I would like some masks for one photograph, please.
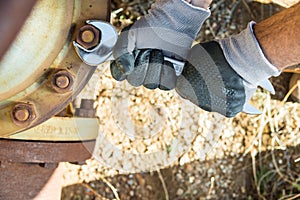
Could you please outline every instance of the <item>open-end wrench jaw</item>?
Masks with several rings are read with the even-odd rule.
[[[118,38],[118,35],[116,29],[110,24],[106,22],[97,20],[87,20],[86,23],[93,26],[99,30],[101,34],[100,41],[99,39],[99,44],[95,47],[91,49],[87,49],[85,48],[75,41],[73,41],[73,45],[78,55],[84,63],[85,63],[92,66],[97,66],[109,59],[112,55],[112,52]]]

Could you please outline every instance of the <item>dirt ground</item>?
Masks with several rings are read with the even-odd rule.
[[[149,200],[172,199],[290,199],[300,199],[300,105],[289,98],[286,102],[284,98],[289,90],[288,84],[291,77],[291,73],[284,73],[280,76],[272,79],[277,94],[273,96],[262,90],[258,91],[253,100],[253,104],[263,110],[263,114],[259,116],[250,116],[243,113],[232,119],[226,119],[200,111],[192,106],[191,110],[198,112],[201,119],[195,121],[187,122],[193,124],[187,128],[197,133],[190,139],[183,140],[191,143],[175,159],[165,164],[159,163],[158,167],[147,170],[139,170],[139,166],[132,165],[135,170],[119,170],[118,163],[125,169],[126,157],[111,157],[118,162],[107,165],[100,163],[96,156],[83,165],[65,164],[68,170],[65,175],[66,185],[62,192],[62,199],[67,200],[134,199]],[[219,0],[211,6],[212,15],[205,23],[199,36],[198,41],[206,41],[225,37],[243,30],[251,19],[257,22],[274,14],[284,8],[274,4],[264,4],[243,0]],[[121,29],[134,21],[140,16],[146,14],[152,2],[143,0],[136,1],[114,0],[112,4],[112,23]],[[139,116],[136,120],[137,123],[148,123],[143,121],[143,111],[133,111],[137,105],[143,104],[145,98],[150,101],[155,99],[153,104],[161,98],[168,99],[164,103],[168,106],[168,102],[177,102],[176,96],[172,93],[154,94],[145,90],[141,89],[131,93],[133,103],[132,112],[138,112]],[[102,73],[98,98],[98,107],[103,107],[113,98],[111,90],[119,91],[107,71]],[[204,155],[198,153],[205,148],[207,136],[214,135],[215,125],[210,122],[214,120],[223,124],[221,132],[215,136],[216,141]],[[172,145],[165,145],[167,153],[173,152]],[[98,113],[100,119],[107,119],[103,115],[103,110]],[[133,140],[128,140],[128,145],[136,145]],[[198,136],[207,131],[205,139]],[[122,98],[124,86],[118,94]],[[109,160],[100,153],[105,161]],[[159,136],[156,140],[163,140]],[[149,142],[147,148],[153,144]],[[98,146],[99,150],[106,150]],[[158,114],[161,109],[157,109]],[[166,134],[166,139],[170,136]],[[139,160],[129,160],[133,162]],[[140,151],[139,147],[135,150]],[[206,128],[210,126],[214,128]]]

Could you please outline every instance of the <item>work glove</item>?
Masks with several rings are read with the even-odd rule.
[[[119,81],[127,80],[132,86],[139,86],[143,85],[150,89],[159,88],[165,90],[174,89],[177,77],[174,65],[165,57],[170,57],[182,60],[186,59],[191,46],[197,35],[205,19],[209,18],[210,11],[202,8],[196,7],[182,0],[158,0],[153,6],[148,15],[144,16],[130,27],[125,28],[121,33],[119,37],[116,45],[113,51],[113,56],[115,60],[111,64],[110,70],[113,78]]]
[[[274,93],[274,89],[268,79],[272,76],[278,76],[281,72],[267,60],[262,51],[254,35],[252,28],[255,22],[251,22],[246,29],[239,34],[217,41],[213,41],[193,46],[182,73],[177,80],[176,86],[176,90],[181,97],[189,100],[204,110],[217,112],[228,117],[232,117],[242,111],[252,114],[258,114],[261,112],[248,103],[259,85]]]

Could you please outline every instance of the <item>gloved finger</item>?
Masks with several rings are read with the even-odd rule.
[[[127,76],[127,80],[132,86],[136,86],[137,87],[142,85],[143,84],[147,73],[150,60],[151,49],[141,49],[143,50],[138,50],[136,51],[137,55],[135,57],[135,66],[133,71]]]
[[[172,63],[168,61],[164,61],[161,72],[160,79],[159,89],[164,90],[171,90],[175,88],[177,79],[176,72],[174,68]]]
[[[182,73],[178,78],[176,84],[176,90],[179,95],[184,98],[189,100],[196,105],[203,109],[207,111],[211,111],[211,100],[209,90],[205,82],[205,80],[199,72],[192,64],[188,63],[184,66],[184,68]]]
[[[133,71],[134,67],[134,57],[131,53],[127,53],[120,56],[120,57],[113,61],[112,62],[110,66],[110,70],[113,78],[118,81],[123,81],[126,77],[129,74]]]
[[[233,110],[233,112],[237,114],[238,112],[242,112],[244,104],[246,103],[245,98],[245,92],[241,90],[241,92],[237,92],[232,90],[230,92],[226,94],[226,113],[231,110]]]
[[[161,70],[164,61],[164,57],[162,51],[160,50],[153,49],[152,51],[151,49],[148,68],[144,82],[144,86],[149,89],[155,89],[159,87]]]
[[[212,98],[212,110],[217,112],[227,117],[231,117],[235,116],[238,112],[242,111],[246,96],[245,93],[245,89],[243,83],[243,78],[238,75],[232,68],[227,61],[220,46],[217,42],[209,42],[201,44],[206,52],[202,52],[202,55],[209,54],[204,57],[209,58],[209,63],[206,74],[210,70],[211,72],[208,80],[213,80],[207,83],[212,97],[216,96],[216,100]],[[196,49],[201,51],[201,48]]]
[[[130,30],[131,26],[128,26],[123,29],[118,37],[118,39],[115,46],[113,50],[113,55],[115,59],[117,59],[123,55],[131,52],[133,51],[129,50],[129,46],[132,46],[132,44],[135,44],[135,38],[131,36],[130,32],[133,32],[131,31]]]
[[[236,104],[233,106],[229,108],[231,109],[227,109],[226,115],[225,116],[230,118],[235,116],[239,113],[243,111],[243,104]]]
[[[245,101],[244,102],[244,97],[242,98],[243,97],[235,99],[230,100],[230,99],[227,100],[226,113],[224,115],[227,117],[233,117],[237,115],[238,113],[242,112]]]

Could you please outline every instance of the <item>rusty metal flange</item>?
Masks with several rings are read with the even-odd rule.
[[[0,145],[1,149],[0,154],[0,161],[14,162],[25,163],[48,163],[71,162],[81,162],[86,160],[90,158],[95,144],[95,140],[79,142],[56,142],[34,141],[16,140],[12,140],[0,139]]]
[[[29,199],[33,199],[37,200],[40,199],[47,200],[45,199],[57,200],[61,199],[61,192],[63,181],[64,166],[62,164],[57,168],[48,168],[44,167],[40,164],[25,163],[21,163],[1,162],[0,165],[1,176],[0,177],[0,200],[6,200]]]
[[[32,11],[32,12],[14,43],[7,52],[0,63],[0,125],[1,129],[0,133],[0,137],[4,137],[33,127],[45,121],[66,107],[82,89],[88,81],[96,68],[83,63],[77,55],[72,46],[72,41],[75,40],[80,28],[85,25],[86,20],[91,19],[108,20],[110,16],[110,1],[105,0],[63,1],[58,1],[38,0]],[[31,105],[34,109],[34,118],[25,119],[30,113],[25,110],[18,111],[17,114],[15,109],[16,105]],[[22,118],[16,120],[16,116]],[[22,120],[27,122],[22,124]]]

